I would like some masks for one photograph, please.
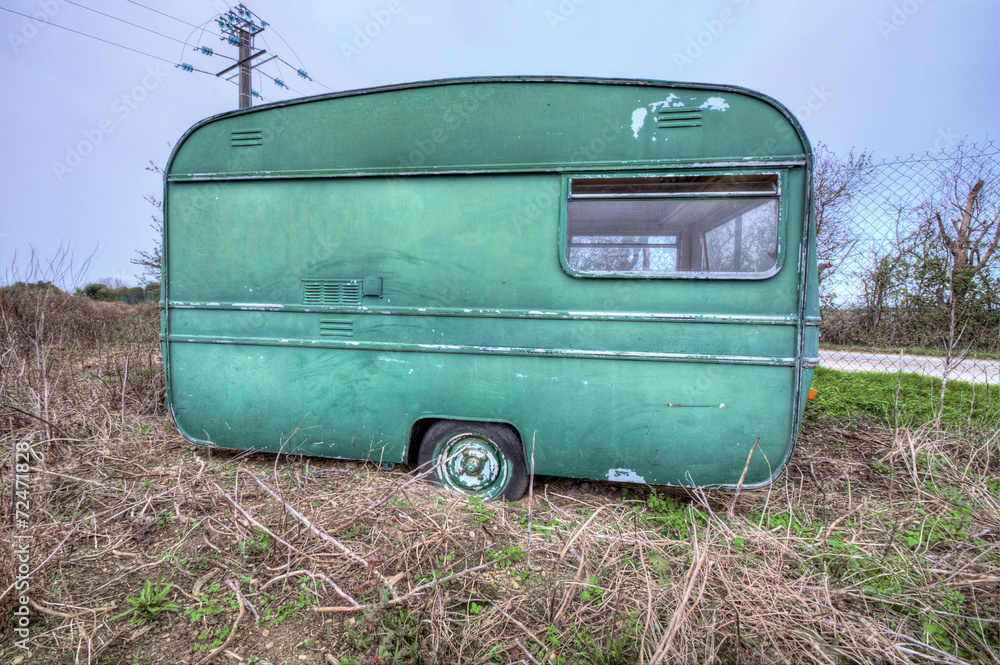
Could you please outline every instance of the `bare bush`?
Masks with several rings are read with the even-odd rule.
[[[947,353],[949,367],[961,350],[997,353],[1000,312],[1000,273],[996,254],[1000,237],[1000,155],[995,144],[981,145],[961,144],[944,153],[864,165],[865,178],[852,181],[852,197],[839,199],[836,219],[854,235],[818,233],[821,262],[825,243],[834,242],[834,249],[850,246],[835,275],[824,281],[822,335],[825,342],[873,347],[922,347]],[[817,216],[826,215],[817,199]],[[818,198],[824,186],[818,181]],[[857,161],[851,154],[843,161]]]

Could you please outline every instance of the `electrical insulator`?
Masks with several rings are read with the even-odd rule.
[[[180,66],[183,72],[184,71],[189,72],[193,72],[194,70],[193,66],[190,64],[186,63],[182,63]]]
[[[200,48],[200,52],[205,55],[212,56],[214,55],[214,50],[209,47],[205,46],[201,46]]]
[[[297,74],[304,79],[308,79],[309,78],[307,73],[305,70],[301,68],[297,70]]]
[[[274,81],[275,84],[281,87],[283,87],[287,88],[283,80],[279,78],[275,78]]]

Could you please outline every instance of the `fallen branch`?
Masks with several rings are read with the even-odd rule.
[[[213,483],[213,485],[222,495],[229,502],[252,524],[277,540],[288,548],[308,558],[313,558],[303,552],[283,539],[254,518],[233,499],[217,485]]]
[[[393,599],[383,604],[372,604],[364,606],[340,607],[323,607],[313,606],[312,611],[321,613],[362,611],[372,609],[381,606],[389,606],[398,604],[435,586],[442,584],[460,576],[492,566],[513,556],[504,557],[442,577],[420,585],[403,595]]]
[[[276,493],[253,474],[249,473],[250,477],[263,489],[285,508],[287,512],[297,519],[304,525],[314,534],[323,540],[332,544],[354,561],[373,572],[384,584],[391,587],[388,580],[367,561],[349,549],[338,540],[330,536],[315,526],[304,516],[282,499]]]

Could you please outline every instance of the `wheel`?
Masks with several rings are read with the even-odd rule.
[[[437,465],[430,477],[435,484],[469,495],[490,499],[499,498],[511,501],[519,499],[525,492],[528,481],[520,438],[514,428],[500,423],[442,420],[429,427],[421,442],[417,458],[422,471]]]

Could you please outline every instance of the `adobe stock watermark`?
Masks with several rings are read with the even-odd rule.
[[[8,42],[15,53],[37,35],[65,4],[65,0],[40,0],[37,4],[38,10],[33,13],[30,18],[22,17],[20,29],[16,32],[8,32]]]
[[[803,104],[798,105],[794,110],[795,115],[799,121],[806,121],[811,118],[816,111],[820,110],[833,95],[833,92],[829,90],[825,84],[811,86],[810,93]]]
[[[887,41],[891,35],[898,31],[908,23],[910,19],[914,16],[928,0],[903,0],[902,2],[893,4],[891,10],[888,15],[878,20],[876,24],[882,36],[883,40]]]
[[[688,37],[685,47],[680,51],[675,51],[672,55],[674,63],[679,72],[683,72],[686,67],[692,64],[724,34],[729,26],[735,23],[738,15],[734,10],[726,8],[720,11],[715,18],[707,19],[702,22],[702,29],[693,36]],[[736,6],[739,12],[743,12],[749,7],[751,0],[730,0]]]
[[[149,96],[170,73],[160,65],[154,67],[146,67],[146,74],[139,83],[128,92],[115,99],[110,106],[111,115],[100,120],[95,127],[83,130],[81,139],[73,145],[67,145],[64,160],[52,162],[52,168],[57,180],[61,182],[65,176],[81,165],[85,159],[101,145],[107,136],[115,131]]]
[[[391,0],[384,7],[370,12],[371,20],[360,26],[355,27],[353,38],[350,43],[341,41],[340,48],[345,59],[348,63],[356,56],[361,54],[391,23],[395,17],[402,13],[404,8],[401,0]]]
[[[933,149],[936,151],[942,151],[947,148],[953,147],[962,142],[963,137],[955,133],[949,125],[948,128],[938,129],[936,138],[933,143]]]
[[[11,545],[16,575],[11,588],[15,593],[13,628],[16,638],[13,642],[14,646],[30,654],[29,644],[31,619],[30,603],[31,579],[31,556],[33,536],[31,532],[30,518],[31,502],[31,464],[38,456],[27,441],[20,441],[15,444],[14,474],[13,478],[11,503],[13,510],[14,526]]]
[[[399,167],[420,167],[437,151],[438,147],[445,143],[460,129],[465,125],[466,121],[476,113],[485,101],[495,93],[490,85],[480,85],[473,88],[469,95],[457,101],[442,112],[440,125],[422,137],[413,141],[413,150],[399,159]]]
[[[797,140],[792,127],[784,117],[778,117],[770,129],[760,127],[759,135],[768,137],[746,154],[767,155],[774,154],[775,150],[787,140]],[[809,93],[804,102],[793,109],[789,108],[800,122],[806,121],[819,111],[834,94],[825,84],[811,85]]]
[[[585,0],[561,0],[555,9],[549,9],[544,13],[551,30],[555,30],[557,25],[565,22],[576,13],[577,9],[587,1]]]

